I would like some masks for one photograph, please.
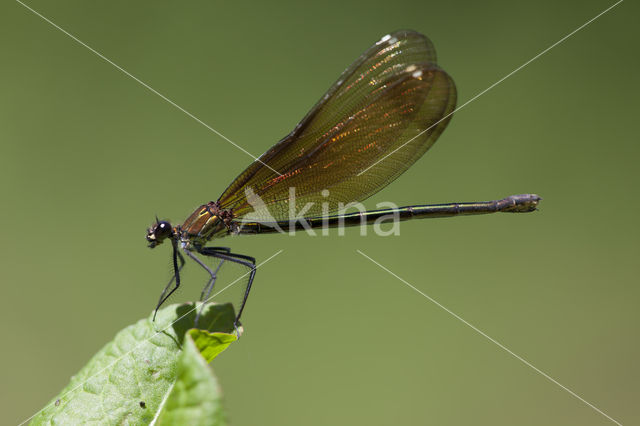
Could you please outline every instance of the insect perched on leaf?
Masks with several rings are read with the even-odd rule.
[[[352,226],[369,223],[392,213],[402,220],[506,212],[532,212],[541,198],[534,194],[515,195],[496,201],[411,206],[393,209],[346,213],[340,209],[350,203],[364,200],[382,189],[405,171],[430,148],[448,124],[456,105],[456,89],[452,78],[437,65],[435,50],[428,37],[413,31],[398,31],[383,37],[347,68],[321,99],[292,131],[246,168],[228,187],[218,199],[199,206],[181,225],[173,226],[168,222],[157,220],[148,230],[146,238],[151,249],[168,239],[172,244],[174,275],[161,294],[156,311],[181,284],[180,273],[184,263],[183,252],[208,272],[209,279],[202,292],[201,299],[209,299],[221,266],[228,262],[245,268],[247,277],[241,305],[237,311],[236,325],[242,314],[256,273],[255,258],[235,253],[226,247],[206,246],[209,241],[236,234],[258,234],[321,227]],[[303,220],[291,220],[291,212],[313,202],[305,211]],[[216,258],[217,266],[209,267],[201,257]]]

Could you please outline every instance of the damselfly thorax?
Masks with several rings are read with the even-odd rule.
[[[234,232],[237,226],[233,221],[233,215],[230,210],[220,208],[217,202],[212,201],[197,208],[185,221],[179,229],[179,233],[181,241],[186,242],[190,242],[194,245],[203,245],[212,239],[219,238]]]

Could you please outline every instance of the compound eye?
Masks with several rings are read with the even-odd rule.
[[[162,239],[170,236],[172,232],[172,230],[171,226],[168,222],[164,221],[162,221],[158,223],[156,227],[155,232],[157,238]]]

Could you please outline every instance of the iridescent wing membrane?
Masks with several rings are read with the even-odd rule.
[[[218,200],[222,208],[230,209],[239,220],[288,220],[290,215],[290,188],[295,188],[295,212],[310,201],[315,203],[304,214],[308,217],[319,216],[339,209],[341,205],[364,200],[384,187],[405,171],[427,151],[447,125],[456,104],[456,90],[453,80],[436,65],[436,57],[433,45],[424,35],[411,31],[399,31],[386,36],[369,49],[341,75],[337,81],[288,136],[276,144],[238,176]]]

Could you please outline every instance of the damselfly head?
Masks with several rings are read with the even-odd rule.
[[[158,221],[156,218],[156,222],[149,228],[148,227],[146,238],[149,244],[147,245],[151,248],[153,248],[160,244],[167,238],[173,236],[173,229],[170,223],[166,221]]]

